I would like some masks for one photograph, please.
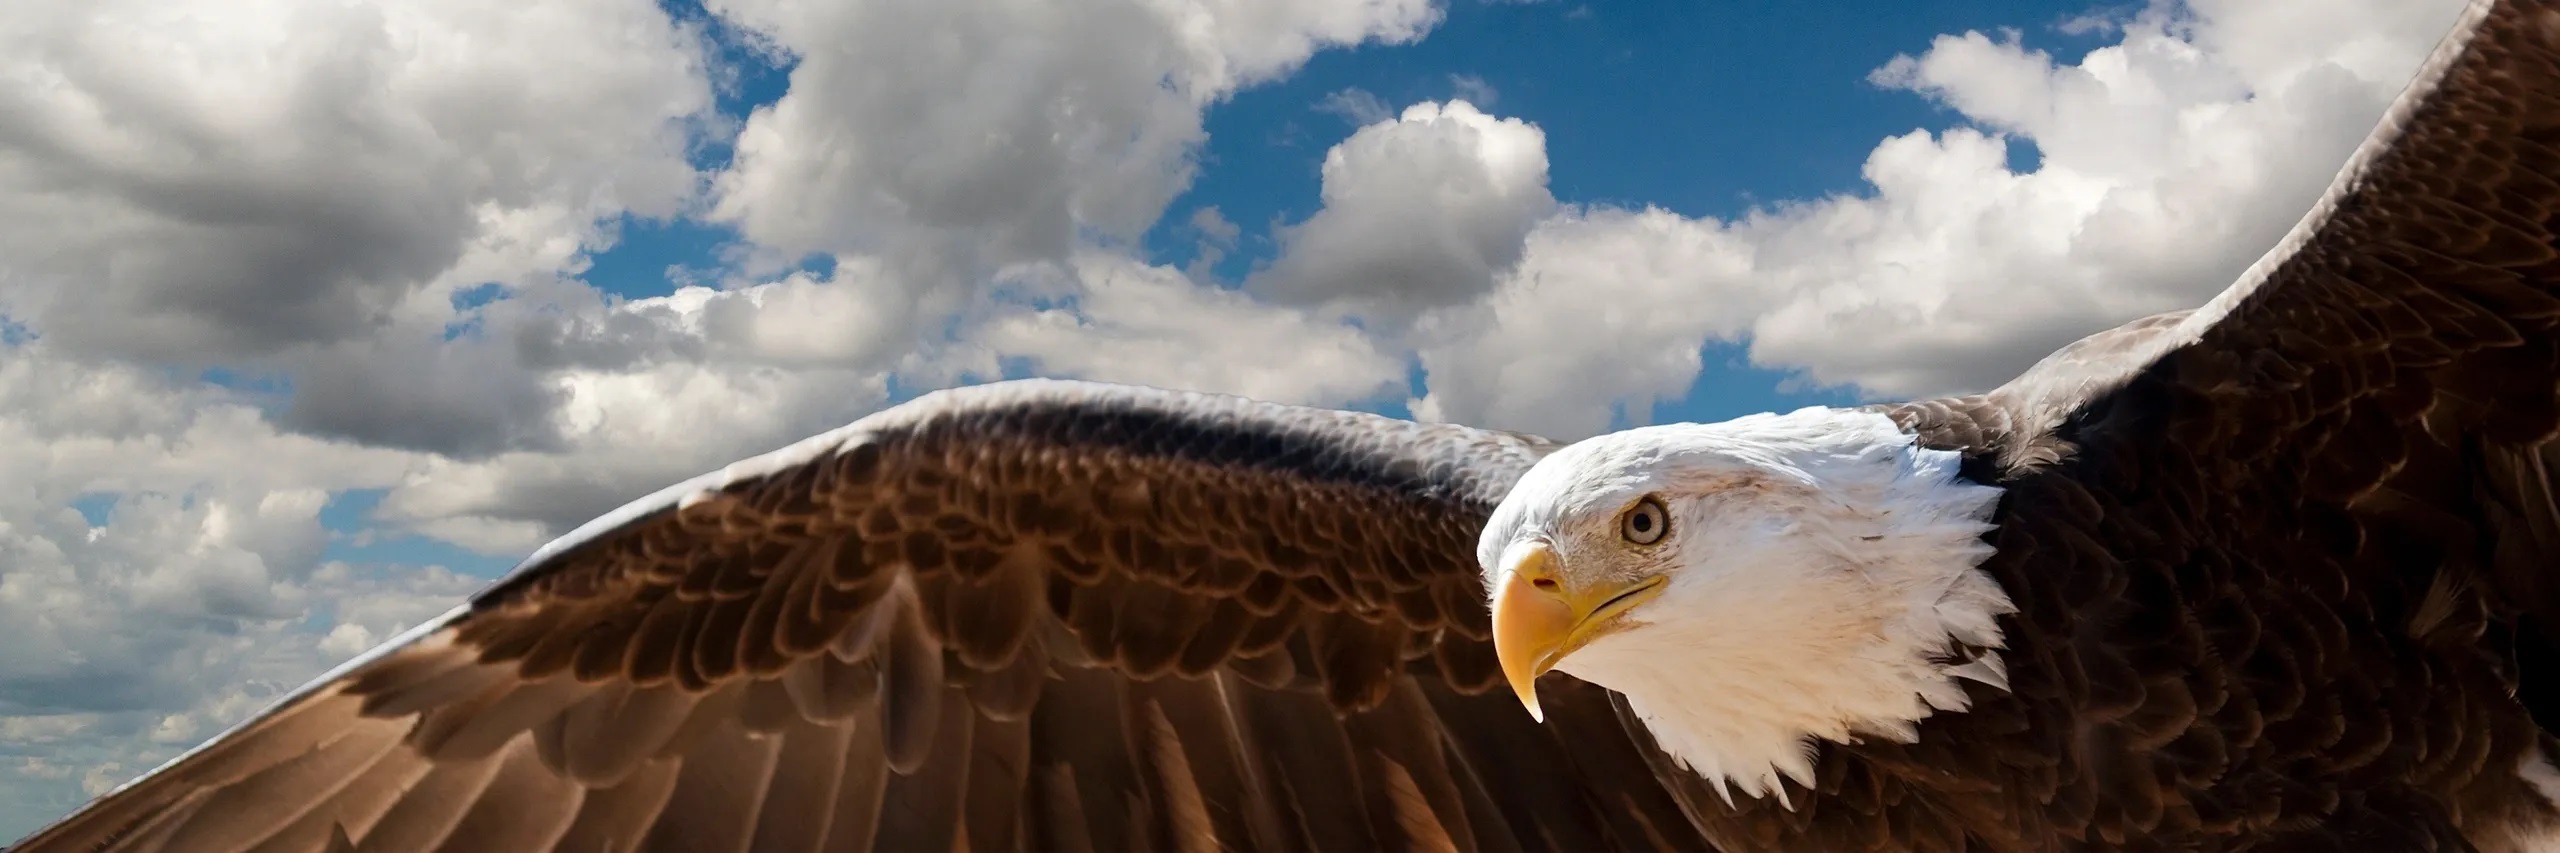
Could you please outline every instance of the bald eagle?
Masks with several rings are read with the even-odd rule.
[[[1085,382],[1023,381],[936,393],[638,500],[557,540],[456,610],[337,668],[249,720],[23,841],[21,851],[128,850],[1500,849],[1959,850],[2165,849],[2546,850],[2560,848],[2560,477],[2560,0],[2475,2],[2305,220],[2222,295],[2198,309],[2142,319],[2070,345],[1988,394],[1635,429],[1563,446],[1533,436]]]

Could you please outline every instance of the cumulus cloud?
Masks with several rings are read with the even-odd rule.
[[[619,218],[680,215],[704,184],[688,153],[714,125],[704,40],[647,0],[587,0],[534,4],[484,0],[395,0],[358,4],[313,0],[181,3],[113,1],[30,4],[0,19],[0,283],[0,314],[34,331],[59,358],[218,367],[283,381],[296,391],[279,420],[285,428],[352,441],[467,456],[558,444],[547,426],[559,398],[513,343],[448,333],[479,319],[455,309],[456,292],[493,284],[510,296],[582,295],[557,283],[610,240]],[[526,317],[543,311],[536,299],[494,310]]]
[[[872,2],[811,4],[764,0],[714,0],[711,8],[760,33],[797,59],[788,95],[750,117],[737,142],[737,164],[719,177],[716,217],[783,258],[819,252],[882,257],[896,286],[931,295],[918,307],[953,312],[1004,266],[1065,260],[1083,242],[1126,244],[1152,225],[1193,176],[1205,107],[1245,85],[1286,73],[1325,46],[1412,40],[1437,22],[1440,10],[1427,0],[1218,0],[1198,3],[1112,2],[1061,4],[1029,0],[959,3]],[[930,80],[932,85],[882,85],[889,80]]]
[[[685,287],[668,296],[626,301],[519,295],[477,310],[475,330],[459,344],[489,351],[473,358],[444,356],[446,385],[424,382],[416,401],[452,388],[468,403],[405,419],[379,406],[339,414],[407,424],[421,436],[452,436],[471,426],[497,442],[418,444],[450,454],[384,499],[380,512],[412,529],[500,554],[523,549],[657,486],[858,417],[888,400],[890,377],[923,386],[994,374],[1003,357],[1024,357],[1099,378],[1174,377],[1107,354],[1143,352],[1143,340],[1179,315],[1125,308],[1134,288],[1119,267],[1083,258],[1088,246],[1123,254],[1191,178],[1204,108],[1241,87],[1286,73],[1321,47],[1418,38],[1440,15],[1424,0],[1302,0],[1290,3],[1112,3],[1065,8],[1033,3],[864,3],[823,6],[738,0],[708,6],[794,61],[786,94],[749,116],[736,140],[736,161],[716,176],[706,218],[735,226],[750,246],[750,264],[720,288]],[[1084,336],[1093,353],[1057,352],[1058,331],[1030,332],[1036,311],[993,308],[983,297],[1015,270],[1042,270],[1101,310]],[[1211,361],[1178,379],[1198,387],[1266,388],[1326,399],[1373,390],[1383,354],[1364,349],[1338,362],[1350,374],[1276,383],[1256,361]],[[1209,264],[1234,245],[1241,231],[1210,208],[1191,221]],[[1199,289],[1183,299],[1251,326],[1262,307]],[[1012,329],[1021,353],[946,335],[948,328]],[[780,271],[812,253],[832,261],[828,274]],[[519,369],[480,370],[483,360]]]
[[[670,361],[632,369],[563,372],[556,380],[568,401],[559,413],[568,446],[560,451],[514,451],[472,461],[438,458],[387,495],[377,510],[385,520],[490,554],[521,554],[595,516],[667,484],[785,444],[878,407],[888,399],[885,373],[848,369],[784,369],[760,365]]]
[[[2197,3],[2191,8],[2154,7],[2123,26],[2121,42],[2066,65],[2018,43],[1971,34],[1939,38],[1926,53],[1888,62],[1875,79],[1925,94],[1999,136],[1960,130],[1889,138],[1871,154],[1864,172],[1875,193],[1768,211],[1743,224],[1763,249],[1753,273],[1787,295],[1750,329],[1755,360],[1803,367],[1818,382],[1851,383],[1879,395],[1916,395],[1988,387],[2070,339],[2143,314],[2202,303],[2272,245],[2310,205],[2459,11],[2459,2]],[[2033,143],[2042,162],[2023,174],[2008,168],[2005,146]]]
[[[660,486],[844,423],[886,403],[890,375],[934,385],[997,375],[1003,359],[1024,359],[1038,372],[1333,406],[1377,397],[1404,380],[1404,359],[1358,329],[1300,308],[1272,305],[1112,252],[1087,250],[1064,265],[1027,265],[1007,274],[1015,299],[987,304],[966,319],[957,347],[922,347],[899,318],[904,307],[878,304],[899,290],[879,284],[877,264],[842,264],[831,279],[803,273],[740,289],[684,288],[671,295],[608,306],[554,329],[615,329],[620,341],[651,337],[621,326],[648,325],[663,339],[687,344],[660,357],[608,360],[547,374],[563,402],[546,428],[562,437],[560,448],[513,451],[468,461],[438,456],[386,496],[378,510],[386,520],[485,552],[518,553]],[[862,367],[887,358],[890,371]]]
[[[334,491],[396,484],[422,461],[413,454],[317,439],[280,430],[247,400],[204,386],[175,384],[153,371],[68,361],[39,343],[0,348],[0,448],[0,480],[13,486],[0,491],[0,624],[10,625],[9,642],[0,645],[0,820],[10,837],[235,720],[341,657],[329,631],[379,636],[441,610],[478,582],[435,568],[395,572],[324,561],[320,514]],[[95,522],[71,504],[88,496],[106,496],[111,504]]]
[[[1324,47],[1419,38],[1441,15],[1429,0],[1294,0],[1288,3],[1116,3],[1065,10],[1032,3],[707,4],[723,23],[793,63],[788,93],[738,127],[734,161],[707,178],[686,160],[692,145],[726,121],[710,115],[713,70],[702,35],[646,0],[341,4],[262,0],[206,21],[190,7],[158,5],[109,16],[60,5],[1,24],[0,102],[14,107],[0,123],[0,313],[66,357],[233,367],[289,386],[275,423],[295,432],[433,454],[431,469],[384,500],[385,516],[479,548],[516,548],[657,484],[855,416],[885,401],[890,375],[931,382],[961,377],[982,348],[951,347],[946,333],[1005,268],[1046,263],[1066,270],[1082,245],[1128,247],[1190,180],[1205,108],[1243,86],[1278,77]],[[669,296],[625,301],[575,279],[621,217],[684,215],[697,202],[708,220],[738,227],[749,265]],[[1213,212],[1199,229],[1212,263],[1239,235]],[[789,273],[790,262],[815,252],[831,261],[825,273]],[[454,295],[494,281],[496,298],[457,308]]]
[[[513,346],[482,345],[478,338],[458,344],[441,334],[413,331],[316,347],[307,359],[298,359],[293,374],[296,391],[282,417],[286,426],[306,432],[457,456],[478,457],[508,449],[557,447],[559,438],[547,421],[560,400],[557,390],[546,386]]]
[[[1316,305],[1398,325],[1427,308],[1467,303],[1487,290],[1495,273],[1516,263],[1531,227],[1556,204],[1549,192],[1543,131],[1521,120],[1489,116],[1463,100],[1410,106],[1396,120],[1367,125],[1327,152],[1322,167],[1322,210],[1283,231],[1282,256],[1246,284],[1250,290],[1279,302]]]
[[[968,338],[996,353],[1026,359],[1040,375],[1075,376],[1169,388],[1241,395],[1278,402],[1333,406],[1366,400],[1404,384],[1404,359],[1358,329],[1303,309],[1263,304],[1242,293],[1196,284],[1175,269],[1138,263],[1116,254],[1086,253],[1077,257],[1072,273],[1081,286],[1071,307],[1009,309],[974,329]]]
[[[1540,222],[1529,236],[1520,262],[1502,274],[1484,300],[1428,315],[1417,332],[1428,392],[1409,405],[1416,418],[1490,425],[1570,438],[1601,433],[1619,416],[1632,423],[1647,423],[1653,402],[1679,399],[1698,376],[1702,343],[1740,333],[1749,321],[1747,312],[1718,310],[1705,287],[1721,287],[1723,297],[1749,296],[1751,244],[1714,222],[1689,219],[1660,209],[1630,210],[1603,207],[1570,209]]]
[[[888,400],[890,376],[926,386],[993,372],[1001,357],[1066,358],[1044,347],[1059,335],[1018,335],[1023,354],[947,338],[948,327],[997,328],[982,297],[1011,269],[1059,270],[1096,305],[1119,305],[1129,284],[1076,256],[1090,245],[1125,251],[1190,181],[1205,108],[1240,87],[1284,74],[1321,47],[1417,38],[1438,20],[1439,8],[1423,0],[1302,0],[1290,3],[1110,3],[1067,8],[1034,3],[857,3],[826,6],[737,0],[708,7],[794,62],[786,94],[745,119],[733,162],[715,177],[706,218],[736,227],[749,246],[749,264],[729,282],[636,301],[513,298],[482,308],[462,344],[483,354],[425,359],[420,402],[450,388],[458,404],[408,418],[379,406],[348,407],[336,417],[404,423],[421,436],[480,434],[496,441],[415,445],[451,454],[385,498],[380,512],[412,528],[483,550],[521,550],[654,487],[856,417]],[[1212,209],[1194,218],[1204,269],[1235,244],[1240,231]],[[1205,386],[1272,388],[1249,368],[1216,363],[1188,381]],[[1314,395],[1374,384],[1371,364],[1348,358],[1357,376],[1305,380]],[[1100,335],[1141,333],[1162,323],[1105,308]],[[1070,358],[1098,378],[1145,376],[1098,354]],[[781,271],[813,253],[833,262],[826,274]],[[325,422],[315,407],[296,413],[315,425]]]
[[[1679,396],[1695,377],[1700,344],[1747,340],[1753,361],[1876,397],[1901,398],[1990,388],[2067,341],[2138,316],[2204,302],[2273,244],[2321,192],[2458,11],[2460,3],[2207,2],[2153,6],[2118,25],[2121,41],[2064,64],[2013,35],[1942,35],[1925,52],[1885,62],[1870,79],[1947,105],[1967,124],[1941,132],[1917,130],[1883,140],[1866,159],[1864,191],[1761,208],[1729,221],[1683,218],[1662,211],[1566,210],[1537,223],[1519,263],[1500,274],[1487,299],[1433,312],[1420,357],[1430,375],[1417,415],[1581,436],[1607,427],[1612,409],[1640,420],[1650,403]],[[2029,144],[2042,156],[2033,170],[2013,171],[2009,152]]]
[[[135,637],[79,651],[148,652],[154,665],[140,673],[84,668],[50,680],[18,673],[1,690],[13,695],[87,697],[81,705],[0,706],[0,828],[10,837],[48,822],[239,721],[338,662],[448,609],[484,581],[436,566],[357,566],[329,561],[298,582],[274,588],[272,614],[254,616],[118,611],[77,599],[103,630]],[[14,608],[13,592],[0,583],[0,612]],[[12,582],[36,587],[50,578]],[[155,620],[171,620],[171,626],[148,627]],[[75,658],[74,666],[102,666]]]
[[[0,312],[36,326],[63,351],[193,363],[275,354],[299,345],[349,341],[385,327],[413,294],[548,271],[596,236],[596,220],[623,212],[675,214],[697,179],[684,157],[689,124],[711,104],[696,40],[646,0],[587,0],[534,4],[489,0],[401,0],[361,4],[300,0],[199,4],[108,0],[98,3],[21,3],[0,20],[0,246],[11,269]]]

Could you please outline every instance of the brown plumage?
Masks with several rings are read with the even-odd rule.
[[[1501,686],[1474,549],[1488,513],[1552,443],[1525,436],[1200,395],[1072,382],[1023,382],[938,393],[635,502],[547,547],[462,608],[333,672],[234,730],[25,840],[16,850],[521,849],[1825,849],[2486,849],[2555,812],[2519,775],[2560,717],[2560,506],[2553,487],[2560,399],[2560,0],[2510,0],[2476,5],[2295,234],[2213,304],[2091,336],[1989,394],[1879,407],[1930,447],[1963,451],[1968,477],[2005,488],[1986,570],[2020,607],[2004,620],[2009,691],[1970,684],[1971,710],[1929,717],[1914,743],[1820,744],[1814,789],[1729,804],[1664,756],[1611,692],[1563,677],[1548,681],[1540,725]]]
[[[24,849],[244,850],[318,845],[340,831],[361,849],[954,849],[1122,850],[1610,847],[1705,844],[1662,789],[1618,789],[1650,775],[1632,740],[1535,726],[1500,689],[1470,549],[1482,516],[1549,443],[1535,438],[1206,396],[1084,384],[1031,382],[943,392],[639,502],[564,539],[448,617],[370,655],[201,750],[31,839]],[[1589,720],[1608,721],[1604,692],[1575,690]]]

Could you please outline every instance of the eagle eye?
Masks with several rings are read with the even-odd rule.
[[[1666,508],[1656,497],[1648,496],[1643,498],[1625,512],[1620,519],[1621,536],[1630,542],[1639,545],[1651,545],[1659,541],[1667,534],[1670,522]]]

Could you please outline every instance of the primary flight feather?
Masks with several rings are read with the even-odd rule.
[[[1995,391],[1966,397],[1629,430],[1562,447],[1535,437],[1202,395],[1076,382],[1019,382],[940,392],[639,500],[556,541],[460,608],[325,675],[262,713],[23,841],[15,850],[1593,849],[1952,850],[2176,849],[2543,850],[2560,846],[2560,449],[2560,0],[2476,0],[2308,217],[2224,294],[2197,310],[2145,318],[2066,347]]]

